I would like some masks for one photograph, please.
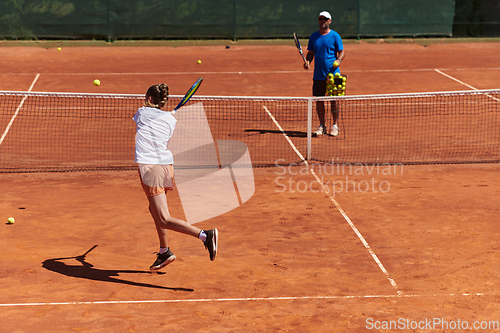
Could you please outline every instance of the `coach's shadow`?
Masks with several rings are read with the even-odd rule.
[[[268,133],[273,134],[281,134],[285,133],[288,137],[301,137],[306,138],[307,136],[307,132],[297,131],[282,131],[284,132],[277,130],[268,130],[252,129],[248,129],[244,132],[253,133],[264,134]]]
[[[193,289],[185,288],[174,288],[161,286],[145,283],[135,282],[117,278],[121,273],[142,274],[153,274],[149,271],[127,270],[106,270],[94,268],[93,265],[85,261],[85,255],[80,256],[48,259],[43,262],[42,267],[48,270],[71,277],[107,282],[117,283],[134,286],[179,291],[193,292]],[[63,260],[68,260],[73,259],[81,263],[77,265],[69,265],[63,262]],[[165,274],[160,272],[157,274]]]

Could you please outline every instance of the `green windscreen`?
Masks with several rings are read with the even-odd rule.
[[[332,29],[340,33],[343,38],[369,36],[427,36],[432,35],[451,36],[455,9],[455,0],[321,0],[312,2],[292,0],[101,0],[1,0],[0,5],[0,38],[56,38],[139,39],[152,38],[156,39],[243,38],[290,38],[294,31],[301,37],[306,37],[318,29],[317,16],[320,11],[327,10],[332,14]]]

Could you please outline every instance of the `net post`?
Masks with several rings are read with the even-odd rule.
[[[310,97],[308,98],[307,117],[307,152],[306,156],[307,161],[310,161],[311,159],[312,136],[312,98]]]

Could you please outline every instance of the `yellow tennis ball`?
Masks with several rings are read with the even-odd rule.
[[[199,63],[197,64],[201,64],[201,60],[196,61]]]
[[[15,221],[16,220],[12,217],[10,217],[7,219],[7,223],[9,224],[13,224]]]
[[[336,60],[333,64],[334,67],[338,67],[339,66],[339,62],[337,61]]]
[[[100,80],[96,79],[93,81],[93,83],[95,86],[99,86],[100,84]]]
[[[60,51],[61,51],[61,48],[59,46],[57,50]]]

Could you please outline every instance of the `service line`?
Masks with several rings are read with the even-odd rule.
[[[454,77],[445,73],[438,69],[435,69],[433,70],[440,74],[461,84],[473,90],[480,90],[476,88]],[[500,102],[500,99],[499,99],[488,94],[486,94],[486,96],[499,102]]]

